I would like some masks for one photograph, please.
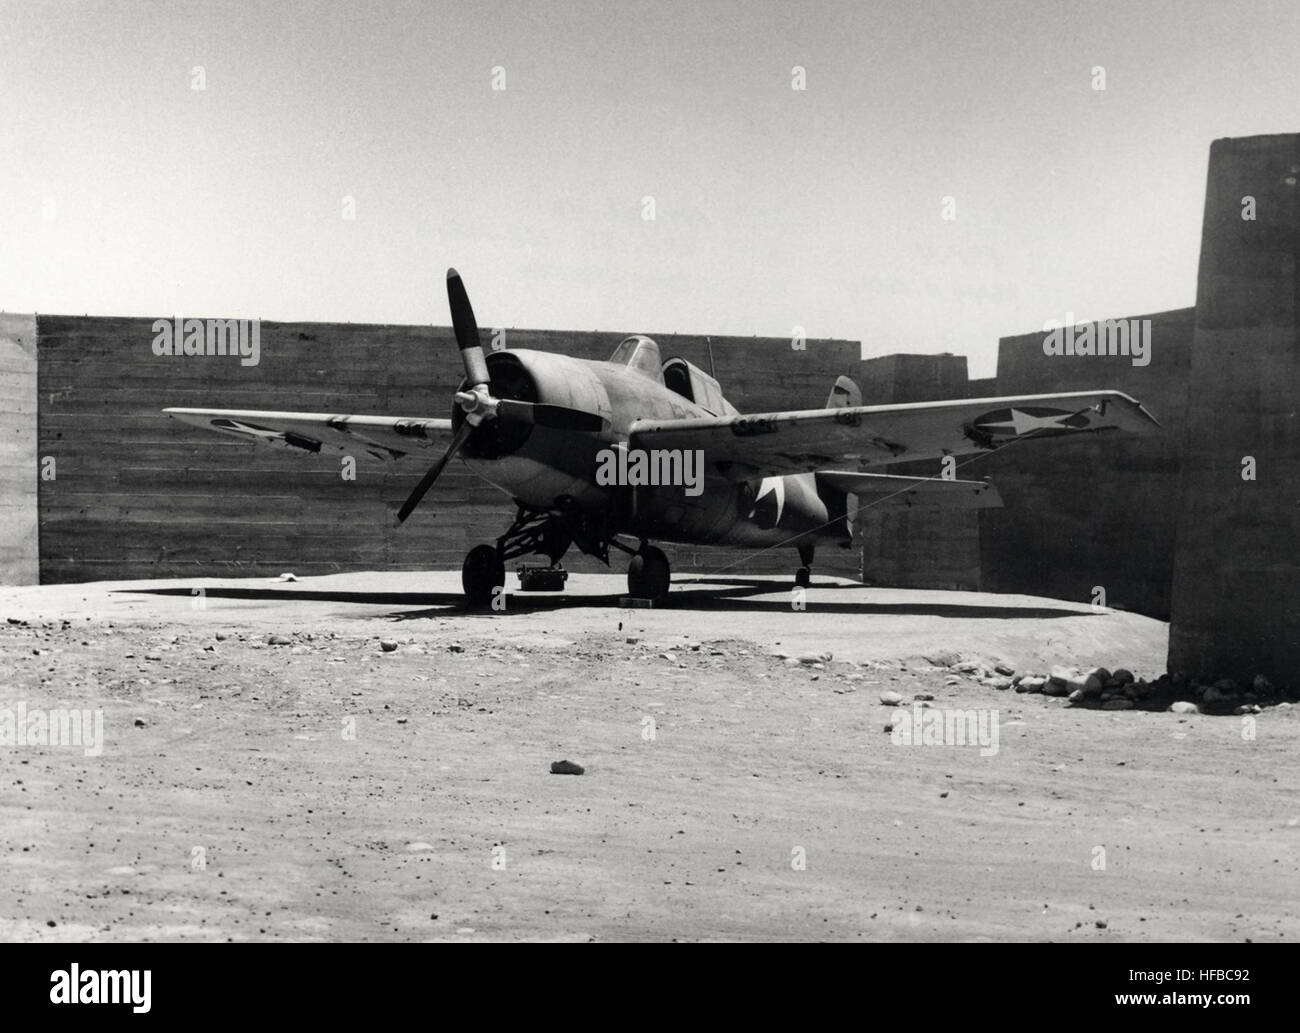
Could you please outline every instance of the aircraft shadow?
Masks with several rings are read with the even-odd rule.
[[[469,610],[461,593],[431,592],[375,592],[298,588],[204,587],[208,599],[291,600],[402,607],[387,615],[394,620],[415,620],[456,615],[468,618],[498,618],[503,612]],[[853,615],[891,614],[976,619],[1051,619],[1093,616],[1092,612],[1046,606],[997,605],[986,602],[873,602],[818,598],[820,592],[862,590],[873,586],[854,584],[821,586],[814,582],[805,596],[806,606],[814,612]],[[790,612],[789,587],[778,582],[733,578],[686,578],[675,583],[666,609],[707,612]],[[503,615],[598,607],[620,608],[621,593],[570,595],[559,593],[527,593],[511,591]],[[122,593],[192,597],[190,587],[123,589]],[[774,595],[778,598],[755,598]]]
[[[218,598],[260,600],[284,599],[329,602],[346,602],[377,605],[395,604],[462,605],[465,597],[460,593],[418,592],[368,592],[322,589],[236,588],[204,586],[203,593],[206,598]],[[189,587],[121,589],[114,593],[193,597],[193,589]]]

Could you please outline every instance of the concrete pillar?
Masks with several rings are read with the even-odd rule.
[[[1297,333],[1300,286],[1300,134],[1216,140],[1211,149],[1200,262],[1190,382],[1184,470],[1172,591],[1169,669],[1205,679],[1229,677],[1246,684],[1259,672],[1283,687],[1300,688],[1300,419],[1300,340]]]
[[[38,478],[36,322],[34,316],[0,313],[0,584],[11,585],[37,584],[39,577],[37,482]]]

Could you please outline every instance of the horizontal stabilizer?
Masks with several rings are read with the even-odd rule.
[[[1004,504],[994,485],[984,481],[953,480],[855,472],[821,471],[816,474],[818,483],[858,496],[861,508],[870,505],[923,506],[956,509],[999,508]]]

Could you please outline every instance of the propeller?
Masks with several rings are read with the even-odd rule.
[[[425,474],[398,511],[397,522],[402,523],[419,504],[451,460],[462,448],[476,427],[486,420],[501,419],[566,431],[600,432],[607,422],[597,414],[553,404],[494,398],[490,392],[490,378],[476,320],[467,292],[455,268],[447,271],[447,293],[454,332],[466,374],[466,389],[454,395],[466,416],[445,452]]]
[[[481,386],[486,388],[490,381],[476,319],[462,280],[456,270],[448,269],[446,285],[451,316],[455,335],[465,368],[467,382],[471,389]]]
[[[398,523],[404,522],[431,488],[453,456],[458,452],[473,431],[475,427],[466,421],[458,430],[448,448],[438,460],[425,474],[398,511],[397,518]]]

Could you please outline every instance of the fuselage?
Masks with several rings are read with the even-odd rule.
[[[541,426],[484,422],[472,434],[461,455],[471,471],[519,503],[541,510],[575,510],[606,523],[614,533],[668,542],[757,546],[830,540],[846,541],[850,536],[844,493],[818,482],[816,473],[743,479],[724,475],[705,455],[697,456],[699,479],[693,483],[608,484],[609,450],[627,449],[634,421],[711,417],[735,413],[711,379],[679,359],[668,363],[677,391],[665,384],[656,345],[647,338],[630,338],[629,363],[584,360],[553,353],[522,349],[490,353],[487,358],[495,396],[565,406],[602,417],[605,426],[599,433],[578,433]],[[681,392],[691,390],[691,377],[707,406]],[[458,427],[465,416],[458,410],[452,416]]]

